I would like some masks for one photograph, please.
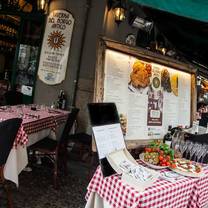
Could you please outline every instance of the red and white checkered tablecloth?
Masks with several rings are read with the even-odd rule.
[[[67,120],[68,114],[69,112],[65,111],[57,110],[57,112],[54,111],[53,113],[49,112],[46,108],[45,110],[32,111],[29,107],[25,106],[21,110],[23,114],[23,121],[21,126],[17,134],[15,141],[14,146],[18,145],[26,145],[28,141],[28,135],[32,134],[45,129],[49,129],[49,128],[55,131],[56,127]],[[9,109],[9,111],[5,110],[1,110],[0,113],[0,118],[3,120],[19,117],[19,110],[16,106],[12,106],[12,109]]]
[[[201,178],[194,178],[186,177],[175,182],[170,182],[162,179],[158,179],[153,186],[146,189],[145,191],[141,192],[136,191],[136,190],[128,185],[124,184],[121,180],[121,176],[115,175],[104,178],[100,167],[98,167],[94,175],[89,184],[87,189],[86,200],[87,200],[92,192],[98,193],[103,200],[107,201],[112,208],[197,208],[208,207],[208,166],[204,167],[205,176]],[[166,169],[162,171],[171,171]]]

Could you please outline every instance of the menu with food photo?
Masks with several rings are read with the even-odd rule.
[[[143,94],[147,94],[148,90],[148,86],[150,85],[150,78],[152,73],[152,69],[151,64],[149,64],[147,63],[136,59],[133,64],[130,70],[131,70],[130,75],[130,80],[128,84],[128,89],[133,92]]]
[[[119,112],[122,129],[126,140],[133,140],[158,138],[162,138],[167,130],[169,125],[175,126],[180,125],[187,126],[185,125],[190,125],[191,87],[191,75],[187,73],[165,66],[156,63],[148,62],[130,55],[112,50],[107,49],[105,53],[104,80],[103,102],[115,102]]]

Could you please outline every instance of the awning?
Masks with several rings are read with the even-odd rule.
[[[174,47],[178,53],[184,57],[188,60],[193,63],[198,63],[208,68],[208,58],[207,60],[208,49],[208,0],[131,0],[135,3],[136,2],[143,10],[149,19],[153,20],[156,27],[160,32]]]
[[[156,9],[174,14],[176,15],[185,17],[204,22],[208,22],[208,1],[206,0],[132,0],[132,1],[141,5],[155,9]]]

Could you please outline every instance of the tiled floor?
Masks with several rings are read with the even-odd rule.
[[[19,177],[20,185],[18,189],[12,184],[10,184],[10,188],[13,195],[14,208],[83,208],[85,205],[85,200],[86,188],[89,181],[88,172],[89,174],[89,168],[84,163],[76,161],[70,161],[68,165],[68,176],[62,176],[60,182],[60,188],[56,191],[53,186],[51,167],[47,166],[38,166],[34,167],[32,172],[22,172]],[[0,208],[6,208],[4,195],[0,190]]]

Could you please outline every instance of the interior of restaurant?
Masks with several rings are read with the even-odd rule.
[[[39,207],[69,208],[82,207],[90,208],[135,207],[207,207],[208,191],[204,184],[208,182],[208,170],[206,164],[208,160],[208,143],[206,138],[208,131],[208,63],[206,55],[208,51],[207,28],[208,16],[204,11],[208,7],[207,3],[184,5],[182,0],[180,8],[172,1],[168,4],[161,1],[141,0],[31,0],[2,0],[0,4],[0,133],[12,138],[11,132],[3,129],[12,128],[15,135],[5,161],[1,161],[4,149],[0,140],[0,208]],[[66,70],[52,83],[52,71],[59,56],[63,57],[59,64]],[[53,64],[44,71],[44,61],[50,61],[45,56],[51,52],[50,57]],[[171,191],[165,190],[165,194],[161,193],[163,182]],[[52,29],[47,29],[56,18],[63,23],[52,24]],[[185,165],[193,171],[179,172]],[[6,121],[17,118],[11,125]],[[68,29],[67,33],[63,33],[63,25]],[[152,189],[158,193],[157,200]],[[88,104],[93,102],[99,103],[98,105]],[[173,197],[170,192],[177,193]],[[183,158],[181,163],[176,161]],[[201,11],[196,12],[200,6]],[[178,173],[175,167],[179,167]]]

